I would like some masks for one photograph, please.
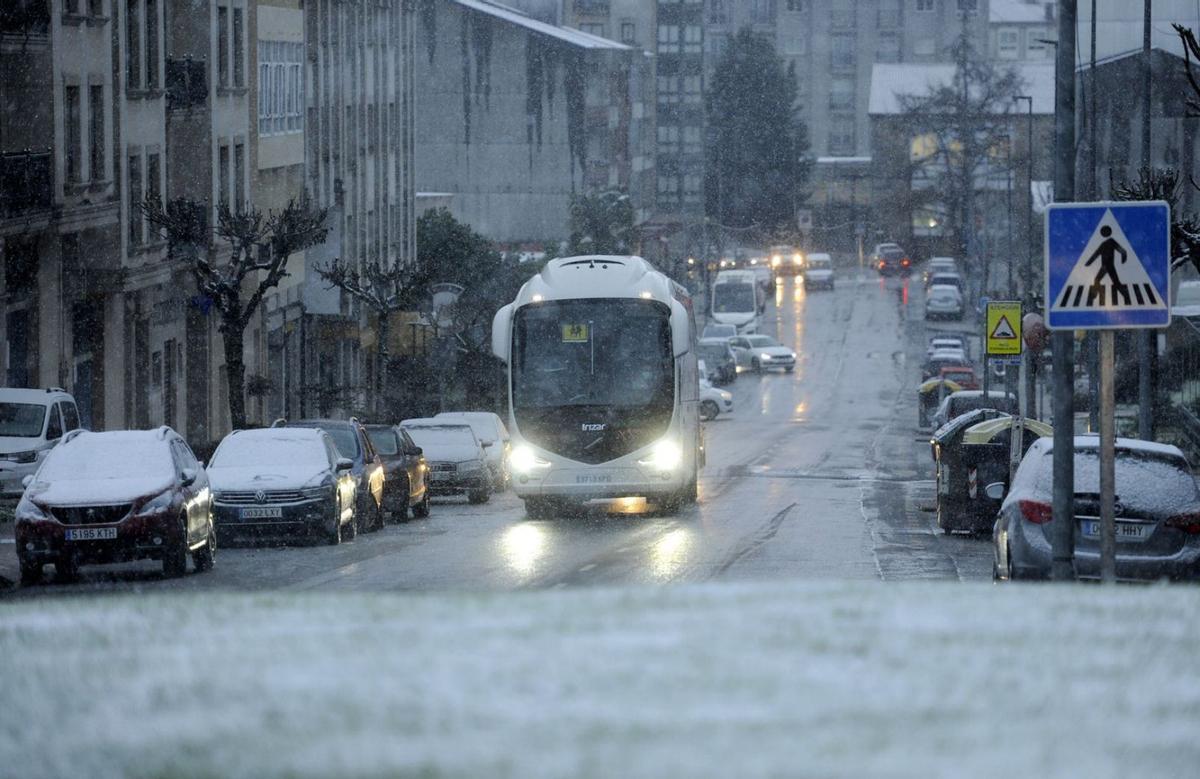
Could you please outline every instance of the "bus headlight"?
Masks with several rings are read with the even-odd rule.
[[[801,253],[794,254],[792,259],[794,265],[799,266],[803,264],[804,259]]]
[[[550,467],[551,463],[537,456],[529,446],[519,445],[512,449],[509,460],[511,470],[518,474],[530,474],[536,470]]]
[[[662,439],[653,446],[648,457],[638,461],[639,465],[650,467],[660,471],[672,471],[680,466],[682,459],[682,451],[680,447],[675,441],[668,439]]]

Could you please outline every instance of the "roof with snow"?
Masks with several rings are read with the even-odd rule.
[[[953,81],[956,66],[952,63],[881,63],[873,66],[869,102],[869,113],[875,115],[902,114],[900,97],[907,95],[920,96],[940,87],[948,85]],[[1033,110],[1034,114],[1049,115],[1054,114],[1054,64],[1049,62],[1017,63],[1012,66],[1024,82],[1023,93],[1033,96]],[[1011,113],[1025,113],[1025,104],[1014,102],[1011,107]],[[997,113],[1008,113],[1002,110]]]
[[[1033,23],[1052,23],[1054,20],[1048,16],[1046,9],[1054,6],[1042,0],[990,0],[989,7],[989,22],[994,24]]]
[[[1106,56],[1097,59],[1095,67],[1099,68],[1131,58],[1141,58],[1143,48],[1139,47]],[[1170,57],[1184,63],[1184,58],[1177,53],[1161,47],[1156,46],[1151,48],[1152,55]],[[1076,72],[1081,72],[1089,70],[1091,66],[1090,61],[1083,61],[1076,66]]]
[[[511,7],[486,0],[450,0],[456,4],[469,9],[527,29],[533,32],[553,38],[576,47],[593,50],[631,50],[630,46],[577,30],[547,23],[533,18]]]

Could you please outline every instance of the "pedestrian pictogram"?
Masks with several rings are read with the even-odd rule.
[[[562,342],[567,343],[584,343],[588,342],[588,324],[564,324],[562,327]]]
[[[1021,330],[1021,303],[1016,301],[989,301],[987,305],[986,334],[986,354],[991,355],[1018,355],[1022,352]]]
[[[1169,322],[1169,206],[1160,202],[1053,204],[1047,214],[1046,245],[1047,322],[1050,328],[1087,329],[1166,326]]]

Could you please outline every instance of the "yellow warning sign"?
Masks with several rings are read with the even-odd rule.
[[[588,342],[588,324],[562,324],[562,342],[567,343],[584,343]]]
[[[1021,303],[1014,301],[990,301],[987,305],[986,354],[991,355],[1020,355],[1022,351],[1021,330]]]

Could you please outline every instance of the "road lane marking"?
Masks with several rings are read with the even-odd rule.
[[[594,563],[589,563],[579,569],[579,573],[585,573],[596,568],[598,566]]]

